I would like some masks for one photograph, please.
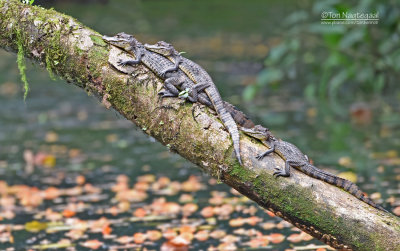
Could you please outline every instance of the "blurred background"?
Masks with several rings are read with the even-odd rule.
[[[212,76],[223,98],[238,107],[256,122],[270,128],[276,136],[295,144],[314,161],[317,166],[355,182],[376,201],[400,216],[400,83],[400,5],[395,1],[288,1],[221,1],[142,0],[60,1],[35,1],[34,5],[52,8],[71,16],[102,34],[113,35],[122,31],[133,34],[142,42],[151,43],[163,40],[171,43],[187,57],[202,65]],[[44,68],[27,61],[27,74],[30,90],[25,102],[15,54],[0,50],[0,166],[0,185],[3,194],[0,203],[0,248],[45,247],[50,244],[64,243],[69,248],[93,247],[94,240],[100,241],[99,249],[128,245],[158,250],[163,245],[172,245],[164,233],[171,228],[176,235],[184,233],[181,227],[190,223],[197,226],[188,245],[195,250],[232,247],[246,248],[264,246],[277,251],[314,244],[326,248],[322,243],[303,234],[271,214],[267,215],[253,203],[247,201],[223,184],[203,173],[191,163],[172,153],[137,129],[114,111],[104,109],[94,97],[89,97],[80,89],[57,78],[52,80]],[[378,24],[321,24],[322,12],[378,13]],[[88,226],[74,240],[71,219],[84,221]],[[170,208],[171,203],[180,209],[176,212],[153,212],[154,203],[164,201],[163,208]],[[163,216],[167,218],[136,221],[130,218],[144,216],[136,212],[144,212],[148,216]],[[137,201],[121,196],[117,191],[132,192]],[[153,230],[165,236],[151,239],[148,232]],[[207,241],[198,237],[199,229],[207,231]],[[130,235],[130,241],[115,240]],[[148,185],[145,190],[137,188],[144,183]],[[241,222],[231,222],[233,218],[245,219]],[[105,224],[113,230],[104,233]],[[8,223],[13,231],[3,230]],[[122,183],[128,190],[118,190]],[[63,227],[54,227],[54,221]],[[86,187],[98,188],[95,192]],[[199,184],[189,188],[184,185]],[[211,209],[211,216],[205,213]]]

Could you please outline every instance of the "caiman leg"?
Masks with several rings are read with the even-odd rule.
[[[163,97],[175,97],[179,96],[180,91],[175,87],[178,86],[182,84],[183,82],[182,80],[178,78],[170,77],[171,78],[166,78],[164,82],[164,86],[166,89],[166,91],[162,91],[157,94],[161,95]],[[211,85],[206,83],[204,84],[195,85],[191,90],[191,96],[188,97],[188,100],[193,103],[198,101],[198,93],[210,86]],[[121,60],[117,63],[122,66],[139,64],[144,53],[144,52],[140,51],[142,52],[137,53],[137,59],[135,60]],[[181,61],[180,59],[176,59],[174,67],[164,70],[164,72],[160,75],[165,76],[168,72],[177,70],[179,68],[179,64]]]
[[[285,177],[289,177],[290,175],[290,170],[291,164],[290,166],[290,161],[285,160],[285,169],[283,170],[277,167],[275,167],[275,171],[273,174],[273,176],[277,177],[281,176]],[[275,146],[273,143],[269,143],[269,144],[271,148],[263,153],[261,154],[259,154],[255,157],[259,160],[261,160],[266,156],[270,154],[275,151]]]
[[[175,62],[175,63],[173,67],[165,69],[161,74],[162,78],[163,77],[169,72],[176,71],[179,69],[179,65],[182,61],[181,57],[177,56],[175,58],[174,56]]]
[[[157,94],[163,97],[175,97],[179,95],[179,90],[174,86],[178,86],[184,82],[177,78],[169,78],[164,81],[164,87],[167,91],[161,91]],[[138,54],[137,52],[137,59],[135,60],[120,60],[118,61],[118,65],[124,66],[129,65],[136,65],[140,63],[143,55],[143,52],[139,52]]]
[[[261,160],[266,156],[271,153],[275,151],[275,149],[274,145],[271,145],[271,149],[270,149],[265,152],[261,154],[259,154],[256,156],[257,160]]]
[[[291,166],[289,161],[285,161],[285,169],[283,170],[279,169],[281,168],[275,167],[275,171],[276,170],[273,174],[273,176],[278,177],[280,176],[285,177],[289,177],[290,175],[290,168]]]
[[[162,96],[160,97],[176,97],[179,95],[179,91],[176,86],[178,86],[182,84],[184,82],[178,78],[172,77],[170,78],[169,78],[164,81],[164,85],[165,91],[161,91],[157,94],[160,95]]]
[[[162,97],[179,97],[179,95],[180,91],[175,87],[178,86],[182,83],[180,83],[175,79],[177,78],[169,78],[165,80],[164,85],[165,91],[162,91],[158,93]],[[190,102],[195,103],[199,101],[199,92],[203,91],[203,90],[211,85],[208,84],[201,84],[193,86],[190,90],[190,94],[187,98]],[[201,104],[205,102],[202,98],[201,102],[202,100]],[[204,105],[208,105],[209,101]]]
[[[191,96],[188,97],[189,101],[195,103],[193,102],[198,102],[198,96],[199,92],[203,92],[202,91],[210,86],[210,84],[206,83],[202,84],[197,84],[192,87],[190,91]]]
[[[118,61],[118,65],[124,66],[129,65],[135,65],[140,63],[141,61],[142,55],[143,57],[143,52],[139,53],[138,52],[136,60],[120,60]]]

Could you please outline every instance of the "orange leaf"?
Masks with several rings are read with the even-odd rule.
[[[141,233],[136,233],[133,235],[134,241],[136,244],[140,244],[144,243],[144,240],[145,242],[147,236],[145,234]]]
[[[54,187],[49,187],[45,190],[44,191],[44,198],[48,200],[51,200],[56,198],[60,196],[60,190],[58,188]]]
[[[258,217],[254,216],[251,217],[246,220],[247,223],[253,226],[262,221],[262,219]]]
[[[262,224],[261,223],[261,227],[265,230],[268,230],[272,229],[276,227],[276,224],[272,222],[266,222]]]
[[[112,228],[107,224],[108,225],[104,225],[102,229],[102,234],[104,235],[108,235],[112,232]]]
[[[182,233],[194,233],[196,229],[194,226],[186,225],[182,225],[184,226],[181,226],[179,230],[181,234]]]
[[[79,185],[83,185],[84,184],[86,180],[84,176],[82,175],[78,175],[75,179],[76,183]]]
[[[302,241],[302,236],[300,234],[294,233],[287,237],[287,240],[291,241],[289,242],[297,243]]]
[[[239,217],[240,218],[233,219],[229,221],[229,225],[232,227],[238,227],[242,226],[245,222],[243,218]]]
[[[163,232],[163,237],[167,239],[168,240],[170,240],[176,237],[177,235],[176,231],[172,229],[167,229],[167,230]]]
[[[210,206],[208,206],[204,208],[201,211],[201,215],[206,218],[212,217],[214,214],[214,208]]]
[[[282,242],[285,238],[285,236],[279,233],[273,233],[269,235],[269,239],[272,243],[277,244]]]
[[[69,218],[75,216],[76,214],[77,213],[73,211],[68,209],[64,209],[62,213],[65,218]]]
[[[275,217],[275,214],[272,212],[268,210],[267,209],[267,214],[271,217]]]
[[[182,211],[184,215],[188,216],[192,214],[198,210],[198,205],[193,203],[189,203],[185,204],[182,208]]]
[[[181,235],[179,235],[177,236],[170,241],[170,243],[171,243],[176,246],[179,247],[184,246],[188,246],[190,244],[190,240],[189,240],[185,238]]]
[[[209,236],[209,232],[206,230],[203,230],[199,231],[196,233],[194,237],[199,241],[205,241],[207,240]]]
[[[122,236],[117,239],[116,240],[117,242],[123,244],[127,244],[133,240],[133,237],[127,236]]]
[[[137,208],[134,213],[133,213],[135,217],[143,217],[147,215],[145,214],[147,214],[145,209],[141,208]]]

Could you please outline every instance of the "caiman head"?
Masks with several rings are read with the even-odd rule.
[[[170,56],[179,55],[179,54],[172,45],[168,43],[163,41],[160,41],[153,45],[147,44],[143,45],[146,49],[162,55],[167,57]]]
[[[252,128],[247,128],[241,127],[240,130],[244,132],[246,134],[254,138],[261,140],[267,140],[270,138],[271,134],[268,128],[266,128],[260,125],[257,125]]]
[[[102,38],[108,43],[115,46],[127,51],[129,51],[133,49],[133,48],[141,45],[141,43],[132,36],[134,35],[127,34],[123,32],[117,34],[116,35],[111,37],[107,36],[103,36]]]

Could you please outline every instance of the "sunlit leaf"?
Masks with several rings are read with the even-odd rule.
[[[354,183],[358,182],[357,181],[357,175],[355,173],[351,172],[342,172],[337,175],[340,177],[346,179]]]

